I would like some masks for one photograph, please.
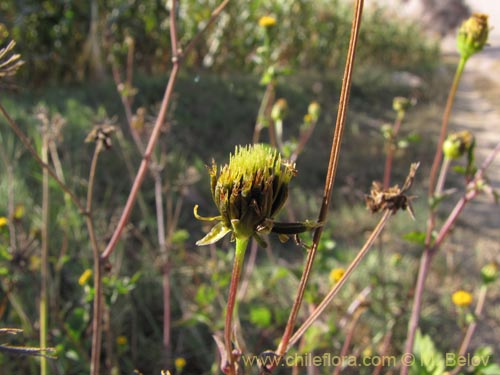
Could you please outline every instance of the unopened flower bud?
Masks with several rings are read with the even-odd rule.
[[[314,101],[310,103],[308,107],[308,115],[310,115],[312,120],[315,121],[317,121],[319,117],[321,112],[321,108],[318,102]]]
[[[474,54],[481,51],[487,42],[489,32],[488,19],[488,15],[475,13],[470,18],[463,22],[458,32],[457,39],[457,48],[462,57],[468,58]]]
[[[399,113],[403,113],[407,111],[410,107],[411,105],[411,101],[407,98],[398,96],[393,99],[393,110]]]
[[[481,270],[481,274],[483,281],[484,284],[488,284],[494,282],[498,279],[499,273],[499,268],[497,263],[491,262],[484,266]]]
[[[287,112],[288,107],[287,102],[285,99],[281,98],[276,101],[272,108],[271,113],[271,117],[273,121],[282,121],[284,118]]]
[[[464,155],[467,151],[468,152],[473,145],[474,141],[474,137],[470,131],[459,131],[461,132],[454,133],[448,136],[444,142],[442,147],[445,157],[451,160],[457,159]]]

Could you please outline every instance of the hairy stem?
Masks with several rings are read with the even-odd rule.
[[[356,47],[360,28],[364,0],[357,0],[356,2],[348,50],[339,102],[339,107],[332,144],[325,185],[322,204],[317,222],[325,222],[329,206],[337,169],[340,154],[340,150],[347,110],[355,58]],[[298,288],[295,300],[292,307],[281,341],[276,351],[277,354],[281,356],[285,354],[289,346],[289,342],[294,328],[296,319],[302,302],[305,290],[311,271],[322,233],[322,225],[314,231],[313,243],[307,257],[306,262]]]
[[[236,249],[234,259],[229,292],[228,297],[226,313],[224,336],[226,352],[228,360],[227,368],[227,373],[232,375],[235,374],[234,361],[232,353],[233,313],[238,313],[235,311],[236,299],[238,290],[238,286],[245,254],[249,239],[240,239],[236,238]]]

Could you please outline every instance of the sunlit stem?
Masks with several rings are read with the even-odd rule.
[[[47,169],[43,169],[42,192],[42,225],[41,236],[42,240],[41,245],[41,284],[40,307],[40,348],[43,349],[47,347],[48,315],[48,283],[49,271],[48,244],[49,207],[49,175]],[[44,164],[48,164],[48,137],[45,131],[43,135],[41,158]],[[41,355],[40,362],[40,374],[45,375],[48,373],[47,362],[47,358]]]
[[[436,185],[435,192],[435,196],[437,197],[441,196],[441,195],[443,191],[446,178],[447,174],[451,161],[452,160],[446,157],[445,157],[442,164],[438,180]]]
[[[249,240],[248,238],[244,239],[240,239],[236,238],[236,248],[231,279],[231,281],[228,298],[226,314],[224,335],[226,351],[228,360],[228,374],[234,374],[234,366],[232,352],[232,322],[233,314],[237,313],[235,308],[238,285],[240,278],[246,250]]]
[[[446,137],[448,125],[451,113],[455,98],[459,85],[459,83],[463,73],[467,59],[466,57],[461,57],[457,67],[452,85],[449,92],[447,101],[442,121],[440,134],[435,155],[432,166],[429,178],[429,197],[432,197],[434,194],[436,181],[438,170],[442,157],[442,145]]]

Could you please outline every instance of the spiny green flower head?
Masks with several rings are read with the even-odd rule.
[[[237,146],[234,153],[230,156],[229,164],[224,165],[217,174],[218,167],[214,162],[209,169],[212,196],[221,216],[205,218],[197,215],[197,206],[195,206],[195,217],[200,220],[220,220],[205,237],[197,242],[197,245],[206,245],[214,243],[231,231],[233,232],[233,239],[247,239],[253,236],[259,240],[258,233],[271,231],[273,224],[273,219],[283,206],[288,196],[288,185],[292,177],[296,174],[295,164],[282,160],[278,151],[264,145],[259,144],[247,146]]]
[[[466,59],[476,53],[481,51],[487,42],[489,32],[488,19],[488,15],[475,13],[470,18],[463,22],[458,32],[457,41],[457,48],[460,54]]]

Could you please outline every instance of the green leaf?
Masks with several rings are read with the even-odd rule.
[[[435,345],[430,336],[421,334],[420,329],[416,334],[414,349],[415,360],[410,370],[410,375],[442,375],[445,371],[445,363],[443,355],[436,349]]]
[[[189,233],[188,231],[183,229],[180,229],[175,231],[172,237],[172,243],[175,244],[181,244],[185,242],[185,241],[189,239]]]
[[[266,328],[270,326],[272,318],[272,314],[270,310],[266,307],[262,306],[263,307],[253,307],[250,312],[250,322],[260,328]]]
[[[200,246],[212,244],[223,238],[225,235],[231,231],[231,229],[225,226],[223,222],[218,222],[220,223],[216,224],[206,236],[200,240],[196,242],[196,245]]]
[[[409,242],[421,245],[424,245],[425,243],[426,236],[425,232],[419,231],[412,231],[403,235],[403,239],[404,239]]]
[[[500,374],[500,365],[499,365],[495,363],[494,364],[488,365],[477,372],[478,375],[496,375]]]

